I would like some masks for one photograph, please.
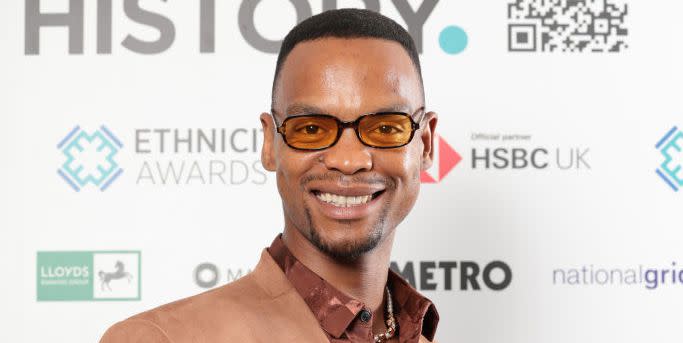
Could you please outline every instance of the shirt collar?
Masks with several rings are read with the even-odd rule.
[[[292,285],[307,304],[318,321],[321,327],[329,336],[340,339],[346,332],[346,336],[372,336],[370,325],[362,325],[357,316],[365,306],[362,302],[347,295],[337,289],[312,271],[296,259],[283,242],[279,234],[267,250],[278,265]],[[398,325],[398,333],[401,342],[418,342],[420,334],[432,341],[440,318],[433,303],[428,299],[421,295],[398,274],[388,268],[388,284],[392,292],[392,298],[394,305],[394,312]]]

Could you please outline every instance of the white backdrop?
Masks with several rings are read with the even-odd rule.
[[[392,259],[401,268],[412,262],[419,289],[436,303],[441,319],[436,338],[443,342],[680,342],[683,304],[682,196],[654,172],[665,160],[662,150],[671,155],[669,181],[683,178],[683,152],[675,131],[658,149],[654,146],[675,126],[683,129],[683,49],[677,38],[683,31],[682,2],[630,0],[622,24],[610,20],[609,37],[626,40],[628,47],[618,52],[509,51],[508,24],[508,1],[441,0],[424,21],[422,61],[428,108],[439,113],[438,133],[463,159],[438,182],[423,184],[417,206],[399,228]],[[97,1],[85,0],[82,53],[69,53],[68,31],[64,26],[40,28],[39,52],[27,53],[26,1],[12,0],[0,4],[0,54],[3,66],[0,78],[1,156],[0,178],[2,295],[0,342],[96,342],[108,326],[137,312],[204,291],[202,283],[224,284],[255,265],[260,252],[282,228],[281,207],[273,176],[259,166],[259,113],[268,109],[276,55],[257,50],[246,41],[239,28],[238,13],[242,1],[215,1],[215,52],[200,52],[200,1],[113,0],[111,53],[97,53],[99,25]],[[88,135],[100,132],[108,142],[121,141],[113,159],[123,172],[102,191],[92,182],[75,191],[57,171],[65,172],[66,153],[56,146],[77,126]],[[120,45],[128,34],[145,41],[159,40],[159,30],[136,21],[124,9],[125,2],[168,17],[176,32],[172,44],[161,52],[143,55]],[[263,0],[252,15],[257,31],[266,38],[278,41],[296,22],[296,13],[290,1]],[[491,290],[478,275],[480,290],[462,289],[461,262],[474,262],[482,270],[494,260],[510,267],[512,280],[503,290]],[[58,279],[70,262],[39,262],[38,252],[56,252],[44,256],[81,256],[73,265],[89,266],[90,285],[68,296],[68,287],[52,289],[40,282]],[[196,140],[199,131],[228,136],[225,150],[211,152],[179,143],[179,153],[173,152],[172,134],[186,137],[189,130]],[[447,25],[462,28],[469,38],[463,52],[449,54],[439,45],[439,35]],[[104,275],[112,275],[111,289],[134,287],[122,299],[102,301]],[[86,174],[100,175],[95,166],[105,158],[92,148],[82,159]],[[39,10],[49,14],[69,11],[68,0],[43,0]],[[102,251],[121,253],[130,282],[112,261],[99,263]],[[380,0],[380,12],[406,25],[393,2]],[[444,269],[432,266],[457,261],[448,290]],[[576,21],[600,18],[599,11],[584,12]],[[572,4],[559,0],[548,6],[573,11]],[[169,129],[163,153],[157,131]],[[199,273],[199,283],[194,271],[202,262],[215,267]],[[310,0],[313,15],[322,11],[322,1]],[[364,6],[362,1],[339,1],[339,7]],[[627,34],[617,37],[612,25],[629,29]],[[493,282],[502,282],[501,269],[491,273]],[[528,160],[537,149],[536,165],[549,164],[537,169]],[[172,164],[179,180],[163,173]],[[491,155],[489,170],[482,158],[488,148]],[[514,169],[510,157],[514,148],[519,159]],[[492,157],[496,149],[509,166]],[[441,165],[453,162],[442,153]],[[414,9],[424,1],[409,1]],[[520,1],[521,8],[535,1]]]

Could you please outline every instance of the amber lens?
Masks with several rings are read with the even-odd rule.
[[[409,116],[402,114],[374,114],[363,117],[359,124],[359,131],[361,140],[366,144],[375,147],[380,147],[385,148],[402,146],[406,144],[410,141],[412,134],[412,123]]]
[[[285,135],[287,143],[294,148],[315,150],[328,147],[333,144],[336,138],[338,128],[336,120],[330,117],[320,116],[313,116],[301,115],[303,116],[288,117],[284,123],[285,129]]]

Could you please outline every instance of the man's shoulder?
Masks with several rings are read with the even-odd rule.
[[[185,298],[163,305],[131,317],[131,318],[144,319],[155,321],[167,317],[182,317],[183,315],[202,316],[213,316],[223,314],[223,312],[233,312],[245,307],[252,307],[255,303],[262,302],[264,298],[269,297],[254,279],[252,274],[247,274],[239,279],[228,284]]]
[[[135,315],[116,324],[109,328],[102,338],[100,343],[131,342],[169,343],[181,337],[180,341],[191,341],[190,338],[210,332],[222,331],[240,327],[243,321],[245,312],[259,307],[269,296],[266,291],[261,288],[252,275],[249,274],[229,284],[192,296],[169,303]]]

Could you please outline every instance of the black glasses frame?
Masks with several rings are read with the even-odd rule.
[[[415,112],[423,111],[422,117],[416,123],[410,114],[403,112],[390,111],[388,112],[381,112],[367,113],[360,116],[355,121],[343,121],[333,115],[327,114],[320,114],[316,113],[291,116],[285,118],[281,125],[278,123],[273,110],[271,114],[276,125],[276,131],[281,134],[283,140],[290,148],[305,151],[317,151],[326,149],[334,146],[339,140],[345,128],[353,128],[359,141],[366,146],[379,149],[389,149],[398,148],[409,144],[412,140],[416,131],[420,128],[419,124],[423,118],[424,114],[424,109],[421,109]],[[369,116],[388,115],[389,114],[407,116],[411,123],[411,131],[409,139],[403,144],[395,146],[376,146],[364,142],[359,131],[359,124],[362,119]],[[319,148],[313,149],[301,148],[290,145],[287,140],[285,127],[288,121],[299,117],[323,117],[333,119],[337,124],[337,134],[335,140],[329,145]]]

